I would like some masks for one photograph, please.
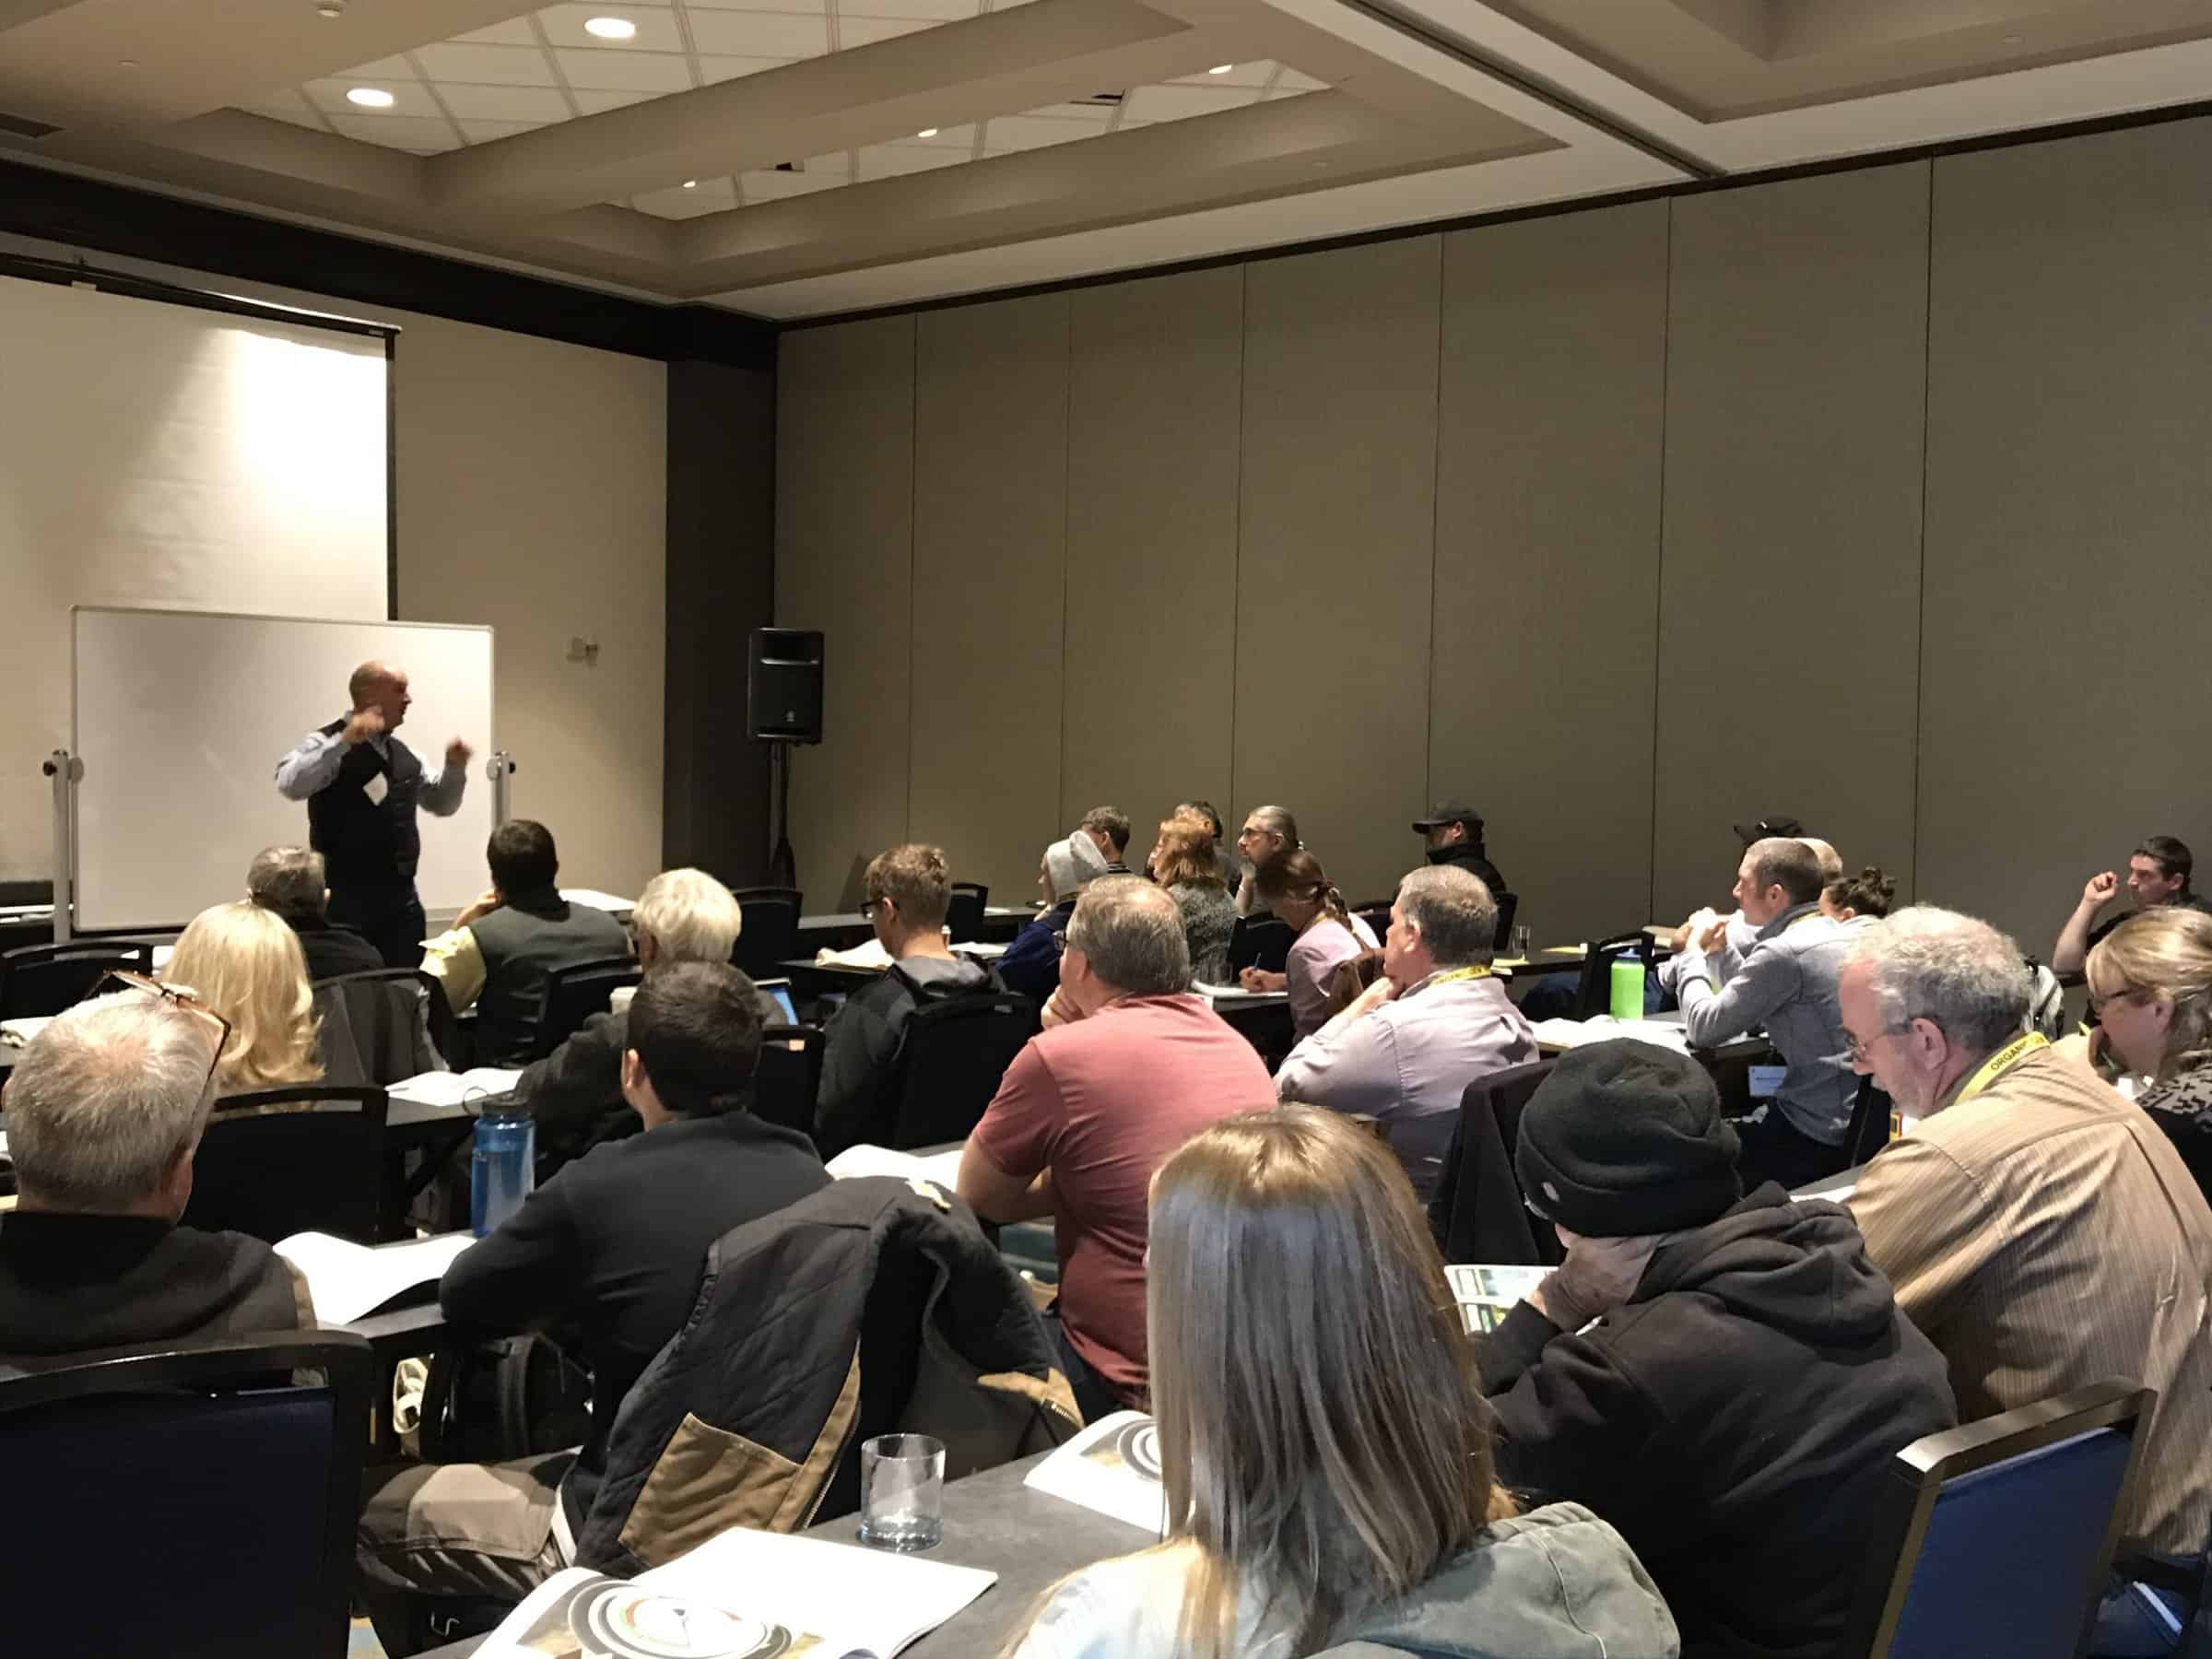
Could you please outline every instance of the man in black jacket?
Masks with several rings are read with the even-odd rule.
[[[390,1593],[521,1596],[563,1565],[604,1475],[607,1438],[628,1392],[692,1310],[709,1248],[727,1231],[820,1190],[830,1180],[805,1135],[763,1123],[744,1107],[762,1039],[752,983],[728,964],[683,963],[657,969],[631,1000],[622,1072],[625,1091],[646,1133],[592,1151],[535,1190],[508,1221],[457,1259],[441,1282],[441,1306],[452,1324],[478,1333],[511,1334],[549,1323],[580,1328],[593,1372],[593,1430],[581,1450],[501,1464],[408,1466],[370,1498],[359,1531],[358,1563],[388,1653],[405,1637]]]
[[[1472,806],[1455,799],[1436,803],[1429,816],[1413,823],[1412,829],[1424,836],[1429,865],[1457,865],[1482,879],[1494,898],[1510,891],[1499,868],[1486,856],[1483,818]]]
[[[247,889],[248,900],[282,918],[300,940],[311,982],[350,973],[379,971],[386,965],[378,947],[358,930],[331,922],[327,915],[328,895],[324,855],[305,848],[282,844],[264,849],[249,865]]]
[[[1559,1060],[1522,1116],[1516,1163],[1528,1204],[1556,1224],[1568,1257],[1484,1344],[1477,1359],[1497,1415],[1500,1480],[1587,1505],[1623,1534],[1661,1589],[1681,1629],[1685,1659],[1829,1659],[1858,1585],[1858,1554],[1884,1468],[1900,1449],[1958,1420],[1943,1357],[1902,1315],[1846,1210],[1829,1202],[1794,1202],[1773,1183],[1743,1196],[1736,1168],[1738,1147],[1709,1077],[1687,1054],[1624,1040],[1576,1048]]]

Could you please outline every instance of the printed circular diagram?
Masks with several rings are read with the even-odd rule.
[[[1161,1463],[1157,1425],[1148,1421],[1127,1425],[1117,1433],[1115,1448],[1126,1466],[1144,1478],[1155,1482],[1161,1481]]]
[[[588,1659],[774,1659],[791,1650],[794,1640],[787,1630],[629,1583],[607,1583],[587,1593],[571,1610],[571,1629],[585,1647]]]

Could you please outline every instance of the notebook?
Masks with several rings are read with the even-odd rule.
[[[1088,1425],[1030,1471],[1024,1486],[1088,1508],[1158,1535],[1164,1533],[1165,1501],[1157,1425],[1147,1414],[1124,1410]]]

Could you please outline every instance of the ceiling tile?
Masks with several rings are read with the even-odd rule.
[[[984,125],[984,148],[988,151],[1026,150],[1100,136],[1104,131],[1103,124],[1044,119],[1032,116],[995,117]]]
[[[246,112],[320,131],[328,130],[311,106],[296,93],[286,93],[278,97],[290,101],[266,100],[252,105],[237,106]]]
[[[967,153],[972,150],[976,129],[973,124],[937,129],[932,137],[924,138],[918,134],[911,137],[888,141],[893,144],[952,149]]]
[[[1294,87],[1278,87],[1264,95],[1265,100],[1271,101],[1292,98],[1308,96],[1312,89]]]
[[[650,92],[577,88],[571,93],[582,115],[594,114],[641,102],[649,101],[661,94]]]
[[[458,36],[454,39],[462,43],[535,46],[536,39],[526,18],[518,18]]]
[[[572,112],[559,91],[551,88],[441,83],[438,93],[453,115],[464,121],[522,122],[539,125],[569,119]]]
[[[451,149],[459,147],[449,124],[441,117],[359,114],[333,114],[331,124],[344,136],[382,146],[421,151]]]
[[[447,41],[419,47],[415,54],[425,74],[437,82],[453,81],[482,85],[553,87],[558,84],[543,52],[534,48],[465,44]]]
[[[503,138],[535,130],[547,124],[542,122],[524,121],[490,121],[461,119],[458,123],[466,140],[472,145],[494,142]]]
[[[905,35],[933,27],[932,23],[921,20],[844,16],[841,13],[838,24],[838,32],[841,49],[848,49]]]
[[[1023,112],[1030,116],[1035,117],[1085,122],[1102,126],[1111,120],[1115,112],[1114,105],[1060,103]]]
[[[1326,89],[1326,84],[1286,66],[1282,71],[1277,82],[1277,89],[1314,90]]]
[[[395,56],[356,66],[346,72],[346,77],[378,83],[392,79],[416,80],[419,78],[413,68],[404,58]]]
[[[885,145],[862,147],[858,152],[858,180],[862,182],[929,171],[943,167],[960,165],[967,159],[962,153],[935,148],[924,145]]]
[[[852,170],[852,155],[850,151],[840,150],[802,159],[798,164],[798,170],[807,174],[827,174],[841,177],[848,176]]]
[[[703,84],[711,85],[782,66],[795,60],[772,57],[740,57],[702,55],[699,60]]]
[[[625,5],[561,4],[536,14],[552,46],[618,52],[682,52],[685,44],[673,9],[647,8]],[[619,18],[633,23],[637,33],[628,41],[606,41],[585,31],[585,21],[601,17]]]
[[[938,22],[962,20],[979,15],[979,0],[839,0],[838,8],[841,18],[865,18],[920,19]]]
[[[696,47],[700,53],[750,57],[795,58],[820,55],[828,51],[827,18],[789,14],[717,11],[692,12],[690,21]]]
[[[639,53],[626,50],[587,51],[562,49],[554,53],[568,84],[576,89],[619,90],[664,94],[690,89],[693,84],[688,64],[680,53]]]
[[[1172,84],[1211,87],[1239,87],[1255,88],[1265,88],[1277,66],[1271,60],[1230,65],[1228,74],[1217,76],[1207,72],[1176,78]]]
[[[839,187],[849,182],[846,175],[823,172],[788,172],[768,171],[746,172],[738,181],[741,195],[747,204],[780,199]]]
[[[702,11],[729,11],[828,16],[828,0],[685,0],[685,7],[696,27],[697,14]]]
[[[1257,100],[1256,91],[1243,88],[1204,88],[1182,86],[1157,86],[1134,88],[1124,100],[1124,117],[1145,122],[1171,121],[1196,117],[1248,105]]]
[[[406,116],[435,118],[441,114],[427,88],[418,81],[392,79],[375,82],[347,77],[310,81],[300,89],[315,107],[328,113],[347,113],[375,119]],[[372,86],[392,93],[395,101],[388,111],[374,111],[352,103],[346,95],[353,88]]]
[[[673,187],[632,197],[631,204],[637,210],[667,218],[688,218],[733,208],[736,204],[736,194],[732,181],[726,178],[700,179],[694,189]]]

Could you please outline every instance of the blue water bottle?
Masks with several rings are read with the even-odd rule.
[[[471,1229],[477,1238],[488,1236],[518,1208],[535,1186],[535,1124],[525,1109],[511,1105],[488,1106],[474,1127],[471,1175]]]

